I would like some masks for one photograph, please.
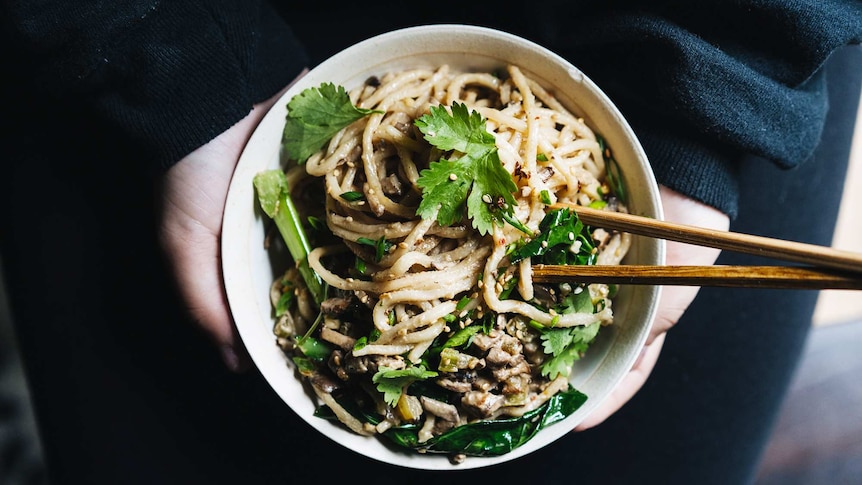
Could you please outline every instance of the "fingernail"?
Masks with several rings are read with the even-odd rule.
[[[223,345],[221,348],[221,352],[222,358],[226,366],[233,372],[238,372],[240,363],[238,355],[235,349],[230,345]]]

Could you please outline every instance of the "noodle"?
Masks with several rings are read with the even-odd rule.
[[[481,325],[468,343],[453,344],[447,354],[457,362],[457,370],[440,370],[432,381],[455,398],[444,404],[425,398],[418,416],[406,404],[418,402],[405,385],[397,406],[390,405],[375,428],[380,432],[409,421],[422,424],[422,443],[448,428],[481,419],[523,415],[567,388],[566,374],[542,368],[552,357],[541,350],[544,329],[568,329],[613,323],[611,288],[603,284],[546,287],[533,283],[531,257],[512,262],[512,249],[531,239],[511,224],[496,224],[489,234],[480,234],[466,219],[444,227],[434,217],[420,218],[415,214],[423,193],[419,180],[423,169],[449,155],[430,145],[413,123],[433,106],[461,103],[481,115],[494,138],[500,161],[516,183],[514,217],[537,235],[553,201],[603,205],[609,210],[626,211],[623,201],[616,199],[607,185],[605,150],[592,129],[516,66],[508,66],[504,80],[490,73],[456,72],[444,65],[436,69],[414,69],[384,74],[349,92],[353,105],[377,111],[345,127],[305,163],[304,169],[290,169],[291,185],[299,190],[315,181],[324,189],[305,201],[304,213],[323,210],[330,240],[309,252],[308,265],[330,286],[330,299],[321,306],[326,315],[326,330],[318,336],[340,346],[316,372],[333,374],[341,380],[332,389],[372,390],[371,377],[383,370],[425,366],[439,356],[445,340],[464,328]],[[571,254],[596,243],[591,255],[596,264],[620,264],[631,243],[628,234],[598,230],[582,241],[571,234]],[[315,391],[352,430],[366,434],[375,426],[364,426],[317,385]],[[286,352],[294,349],[284,326],[275,327]],[[582,293],[590,308],[560,307]],[[453,405],[458,418],[444,419],[447,414],[428,406]],[[293,287],[304,287],[295,269],[289,271]],[[308,308],[301,314],[295,309],[293,319],[308,323]],[[371,396],[380,408],[381,396]]]

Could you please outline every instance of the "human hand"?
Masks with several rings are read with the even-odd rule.
[[[656,317],[645,345],[633,367],[607,399],[581,423],[576,427],[576,431],[588,429],[601,423],[618,410],[636,394],[650,374],[660,354],[666,333],[674,326],[697,295],[699,287],[677,286],[665,286],[662,290]],[[672,222],[719,230],[726,230],[730,227],[728,216],[713,208],[693,200],[662,186],[660,192],[664,210],[665,219]],[[717,249],[668,241],[666,248],[666,265],[712,265],[721,252]]]
[[[283,91],[266,101],[255,105],[248,115],[219,136],[185,157],[167,171],[160,194],[162,206],[159,240],[173,273],[180,294],[191,317],[211,339],[220,351],[226,366],[233,371],[241,371],[249,367],[250,360],[237,334],[229,310],[221,272],[220,241],[224,208],[230,181],[243,149],[262,117],[281,95]]]

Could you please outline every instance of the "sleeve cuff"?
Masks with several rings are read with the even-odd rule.
[[[658,183],[717,209],[728,215],[732,220],[737,216],[739,192],[736,167],[731,161],[731,157],[712,149],[705,145],[673,134],[671,130],[656,130],[645,125],[639,126],[635,124],[634,128],[647,155]]]

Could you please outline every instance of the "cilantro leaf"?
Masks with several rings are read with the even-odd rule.
[[[595,310],[589,290],[585,287],[579,292],[572,292],[565,296],[559,304],[554,307],[555,311],[560,314],[577,313],[594,313]]]
[[[424,366],[410,367],[403,369],[394,369],[383,366],[381,366],[372,378],[372,382],[376,385],[377,389],[384,394],[384,400],[391,406],[395,406],[404,389],[417,380],[423,380],[431,377],[435,377],[439,374],[434,371],[427,371]]]
[[[599,321],[589,325],[566,328],[553,328],[543,331],[541,335],[544,353],[552,356],[541,365],[541,374],[553,379],[560,375],[568,375],[575,361],[581,358],[598,333],[600,326]]]
[[[431,163],[428,169],[422,170],[417,182],[419,186],[423,188],[423,198],[417,210],[417,214],[424,219],[431,217],[437,210],[437,222],[442,226],[449,226],[461,220],[463,216],[464,201],[471,187],[472,177],[466,164],[441,159],[440,161]],[[453,181],[452,174],[456,177]]]
[[[290,100],[287,106],[288,112],[284,129],[282,143],[289,156],[302,164],[339,131],[353,122],[369,114],[382,112],[376,110],[362,109],[353,105],[344,87],[328,83],[322,83],[319,87],[305,89]]]
[[[495,139],[486,129],[484,118],[476,111],[469,111],[465,104],[455,102],[451,107],[452,112],[451,116],[444,106],[432,106],[429,114],[423,116],[416,120],[415,124],[426,137],[426,140],[434,146],[444,151],[455,150],[465,154],[485,152],[492,150],[496,150]]]
[[[516,202],[512,194],[518,189],[511,175],[507,172],[500,161],[493,135],[487,131],[484,118],[476,111],[469,111],[466,105],[455,102],[451,107],[451,114],[443,106],[432,106],[429,113],[419,118],[414,122],[428,142],[441,150],[461,154],[460,158],[431,162],[428,168],[421,171],[417,184],[422,188],[423,196],[416,214],[427,220],[436,211],[438,224],[445,226],[451,225],[462,218],[464,205],[474,228],[484,235],[490,232],[494,224],[503,224],[503,215],[512,216]]]

